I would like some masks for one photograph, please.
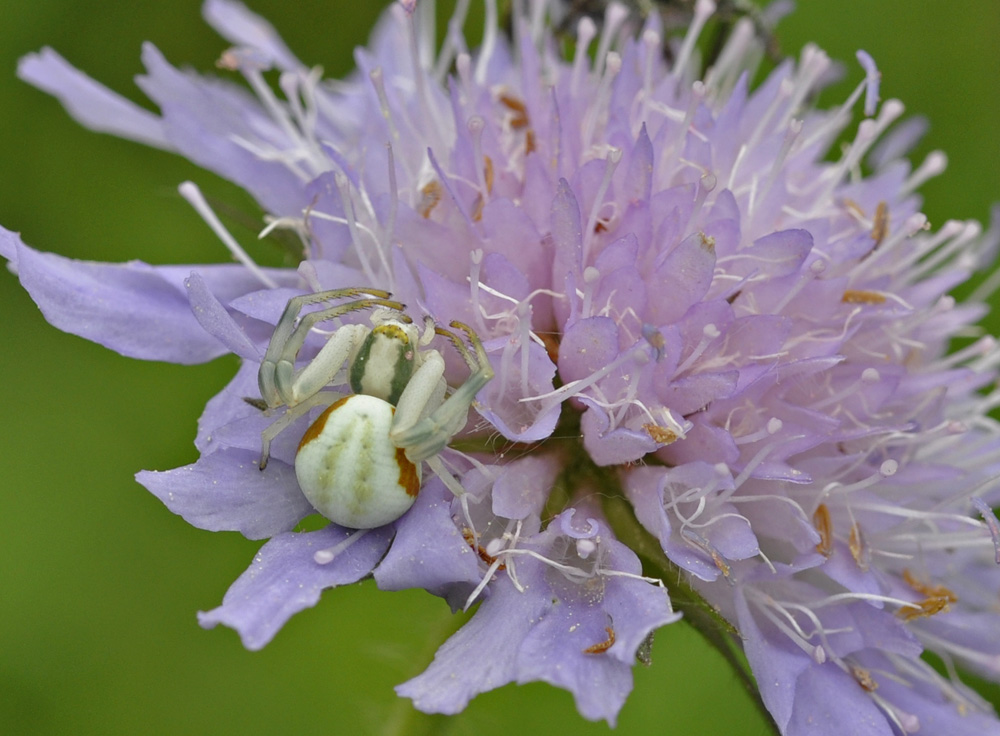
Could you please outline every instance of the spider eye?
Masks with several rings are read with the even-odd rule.
[[[376,326],[363,342],[350,370],[350,383],[352,391],[356,394],[364,394],[382,399],[393,405],[397,404],[401,394],[412,376],[415,356],[414,348],[408,334],[400,324],[387,323]]]

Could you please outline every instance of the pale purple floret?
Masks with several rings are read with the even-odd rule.
[[[452,714],[461,711],[475,694],[512,682],[546,681],[572,691],[580,714],[593,720],[604,718],[612,725],[632,685],[631,669],[638,649],[655,628],[680,618],[663,607],[665,593],[641,579],[639,561],[627,547],[611,537],[605,522],[587,515],[587,510],[570,508],[552,521],[545,531],[522,538],[506,558],[511,577],[499,579],[471,621],[441,647],[427,671],[396,689],[399,693],[413,699],[419,709]]]
[[[315,605],[324,589],[358,581],[368,575],[384,554],[392,539],[391,529],[387,527],[370,531],[354,531],[331,525],[322,530],[305,533],[283,533],[275,536],[261,548],[250,567],[228,590],[221,606],[209,612],[199,614],[199,622],[207,629],[221,623],[236,629],[247,649],[256,650],[267,644],[290,617],[301,610]],[[326,551],[335,558],[328,564],[316,564],[315,556]]]
[[[243,360],[235,378],[205,407],[196,436],[200,460],[181,469],[141,472],[137,478],[172,510],[198,527],[271,540],[202,624],[232,626],[250,649],[265,646],[291,614],[316,603],[322,590],[372,576],[383,590],[423,587],[456,609],[479,605],[471,621],[442,646],[427,671],[397,688],[423,711],[456,713],[476,694],[512,682],[544,681],[572,691],[581,715],[614,723],[631,687],[631,667],[654,629],[678,619],[661,584],[642,575],[633,540],[607,522],[597,499],[624,499],[673,567],[659,571],[667,587],[682,579],[736,629],[767,709],[782,734],[1000,733],[993,709],[954,675],[940,675],[920,658],[924,653],[1000,681],[1000,528],[991,507],[1000,504],[1000,427],[993,419],[1000,350],[989,336],[947,351],[986,311],[981,300],[958,305],[947,293],[996,256],[1000,231],[950,220],[931,232],[914,189],[944,168],[943,154],[933,153],[915,170],[903,157],[923,131],[923,121],[900,121],[902,103],[879,100],[879,71],[868,53],[857,52],[864,76],[842,106],[826,112],[809,106],[836,66],[815,46],[779,63],[756,88],[749,87],[763,43],[750,19],[737,21],[710,69],[702,69],[694,49],[715,4],[698,0],[688,29],[672,36],[655,15],[637,27],[622,5],[610,5],[601,32],[589,18],[578,23],[574,59],[562,58],[545,12],[514,18],[513,40],[488,20],[482,51],[468,52],[457,17],[440,51],[434,45],[429,2],[396,4],[384,15],[351,78],[329,87],[285,47],[272,26],[231,0],[208,0],[204,17],[236,47],[222,54],[220,80],[176,69],[147,44],[139,84],[161,112],[148,113],[82,75],[50,49],[21,60],[20,76],[56,96],[86,126],[177,152],[247,189],[266,213],[267,227],[287,229],[303,243],[297,269],[260,269],[245,255],[189,182],[180,189],[240,263],[186,267],[88,263],[35,251],[0,230],[0,251],[52,324],[133,357],[194,363],[232,352]],[[257,369],[290,297],[350,285],[390,290],[414,319],[466,323],[482,341],[496,376],[479,392],[461,446],[441,453],[447,474],[428,471],[414,507],[391,525],[371,530],[293,531],[314,510],[299,489],[293,466],[308,415],[274,438],[266,471],[260,471],[261,433],[275,418],[243,400],[259,396]],[[469,368],[445,343],[448,383],[459,387]],[[310,334],[300,357],[303,365],[325,345],[333,326]],[[841,151],[841,135],[862,98],[865,117]],[[759,24],[784,12],[775,2]]]

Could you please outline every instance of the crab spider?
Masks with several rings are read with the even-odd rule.
[[[296,478],[305,496],[325,518],[349,528],[374,528],[394,521],[412,506],[421,485],[421,464],[426,462],[456,496],[463,497],[465,492],[437,456],[466,424],[468,411],[477,393],[494,375],[481,341],[470,327],[455,321],[449,326],[463,333],[472,351],[457,333],[436,326],[429,320],[422,334],[387,292],[374,289],[346,288],[291,298],[278,321],[257,375],[263,405],[270,410],[285,406],[286,412],[262,432],[261,471],[266,467],[271,441],[294,421],[316,406],[328,406],[302,436],[295,459]],[[345,324],[336,329],[316,356],[300,370],[295,369],[296,358],[310,332],[316,324],[362,309],[374,309],[370,327],[360,324]],[[438,334],[449,340],[470,368],[469,379],[447,396],[444,358],[428,344]],[[326,390],[345,366],[349,393]],[[304,306],[353,298],[298,317]]]

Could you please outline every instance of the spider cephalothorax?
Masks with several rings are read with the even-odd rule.
[[[463,495],[463,490],[437,456],[466,423],[468,410],[478,392],[494,374],[478,336],[466,325],[453,321],[450,326],[466,335],[471,352],[458,334],[427,321],[422,333],[403,311],[404,305],[389,299],[390,293],[375,289],[345,288],[291,298],[275,329],[259,371],[258,382],[266,409],[287,408],[262,434],[261,470],[266,467],[271,440],[296,420],[317,406],[328,406],[304,433],[296,454],[295,469],[300,488],[319,513],[334,522],[350,528],[372,528],[392,522],[410,508],[420,487],[422,462],[426,462],[456,495]],[[336,328],[314,358],[297,370],[295,360],[313,326],[363,309],[373,309],[372,326],[347,323]],[[428,346],[437,334],[449,340],[471,369],[468,380],[448,395],[444,360],[438,351]],[[304,306],[321,303],[333,305],[299,316]],[[346,381],[337,377],[346,366]]]

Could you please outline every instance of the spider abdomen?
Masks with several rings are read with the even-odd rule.
[[[409,460],[389,439],[395,408],[380,398],[361,394],[355,394],[339,400],[322,413],[306,432],[299,445],[295,463],[296,474],[300,488],[317,511],[335,523],[350,528],[374,528],[393,522],[412,506],[420,487],[420,468]]]

